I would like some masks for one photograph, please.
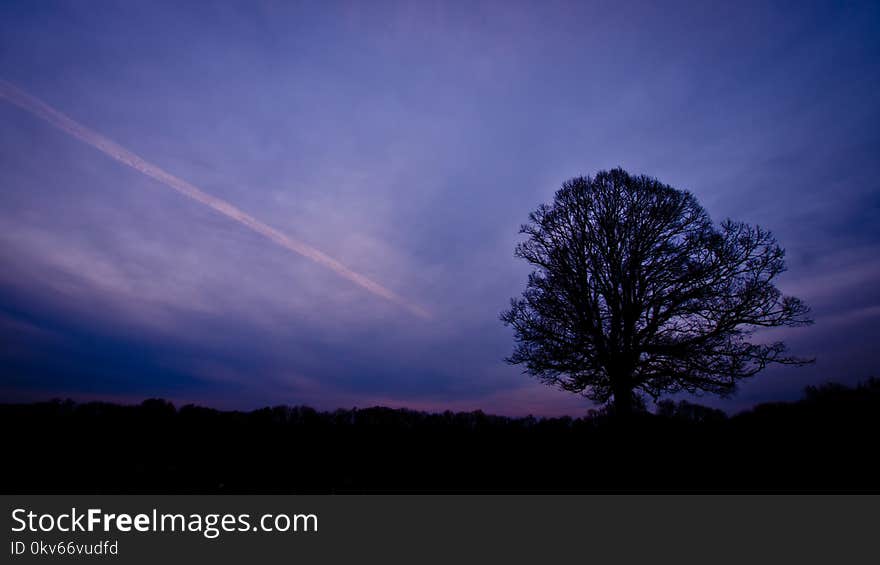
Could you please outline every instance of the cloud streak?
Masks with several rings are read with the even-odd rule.
[[[404,308],[414,315],[424,319],[430,319],[429,311],[416,304],[412,303],[375,281],[355,271],[315,247],[292,238],[255,218],[228,202],[209,194],[192,184],[169,173],[103,136],[81,124],[5,80],[0,79],[0,97],[75,138],[91,146],[117,161],[208,207],[274,242],[284,248],[327,268],[341,277],[390,302]]]

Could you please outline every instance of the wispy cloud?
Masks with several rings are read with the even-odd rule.
[[[339,261],[307,243],[296,240],[250,215],[228,202],[207,193],[192,184],[169,173],[101,135],[89,129],[7,81],[0,79],[0,97],[100,151],[119,162],[124,164],[235,221],[281,246],[327,268],[370,292],[404,308],[420,318],[430,319],[430,314],[424,308],[407,300],[375,281],[351,269]]]

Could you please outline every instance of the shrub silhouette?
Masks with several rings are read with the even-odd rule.
[[[729,418],[718,410],[687,402],[661,401],[654,414],[640,411],[625,428],[604,409],[580,418],[511,418],[476,412],[428,413],[382,407],[321,412],[308,407],[281,406],[246,412],[226,412],[190,405],[178,409],[163,400],[150,400],[136,406],[58,401],[22,405],[0,404],[0,423],[6,431],[2,483],[8,492],[286,492],[291,493],[437,491],[497,491],[588,492],[616,490],[880,490],[880,469],[873,449],[880,429],[880,380],[874,379],[854,388],[837,385],[809,388],[800,402],[764,404]]]

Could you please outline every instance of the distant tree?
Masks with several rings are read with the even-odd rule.
[[[556,194],[552,205],[540,205],[520,231],[528,237],[516,247],[515,254],[535,267],[522,294],[500,318],[515,330],[516,350],[506,361],[524,366],[526,372],[550,384],[604,403],[612,400],[615,413],[628,416],[643,393],[656,400],[664,394],[683,391],[731,394],[740,380],[758,373],[769,363],[802,364],[810,361],[787,356],[784,343],[751,340],[756,329],[810,324],[808,307],[798,298],[781,295],[774,282],[785,269],[784,252],[768,230],[728,220],[716,226],[693,195],[646,176],[632,176],[621,168],[567,181]]]
[[[694,423],[698,423],[719,422],[724,420],[728,417],[722,410],[693,403],[686,400],[681,400],[676,404],[673,400],[665,399],[658,402],[656,413],[659,417],[672,418]]]
[[[674,418],[676,411],[676,403],[672,400],[668,399],[664,399],[656,403],[656,415],[666,418]]]

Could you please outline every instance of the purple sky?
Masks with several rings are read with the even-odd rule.
[[[831,380],[852,383],[877,373],[880,350],[880,5],[873,3],[628,3],[624,2],[368,3],[4,2],[0,8],[0,77],[152,164],[282,233],[331,257],[431,316],[426,317],[284,247],[97,150],[8,101],[0,100],[0,399],[95,398],[134,401],[156,396],[229,409],[289,403],[331,408],[380,404],[432,410],[476,409],[505,414],[580,414],[590,406],[586,400],[549,389],[502,362],[514,343],[497,316],[524,286],[529,267],[512,257],[519,224],[567,178],[617,166],[693,191],[717,221],[728,217],[769,227],[788,251],[789,269],[780,286],[813,306],[815,326],[785,331],[793,353],[818,357],[810,368],[772,368],[746,384],[732,400],[702,400],[734,411],[764,400],[795,398],[806,385]]]

